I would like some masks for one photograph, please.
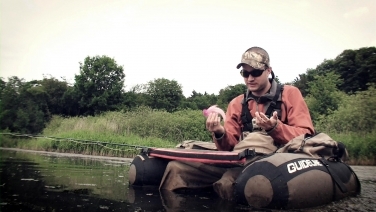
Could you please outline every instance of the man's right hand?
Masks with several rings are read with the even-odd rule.
[[[221,120],[220,116],[216,113],[213,112],[209,114],[206,121],[206,127],[208,130],[209,131],[218,134],[223,134],[225,133],[225,129],[224,128],[221,124]]]

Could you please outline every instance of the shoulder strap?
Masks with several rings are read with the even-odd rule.
[[[241,119],[243,126],[242,132],[247,131],[252,132],[253,130],[252,118],[253,118],[248,108],[248,103],[246,94],[248,92],[244,93],[244,98],[242,102],[242,108]],[[276,109],[281,109],[281,101],[278,102],[279,97],[283,89],[283,85],[279,84],[277,84],[276,94],[275,95],[272,100],[265,114],[271,116],[273,111]]]
[[[247,131],[252,132],[253,130],[252,118],[253,118],[248,108],[248,101],[246,99],[246,95],[247,93],[248,92],[244,93],[244,98],[242,102],[242,108],[241,119],[243,126],[242,132]]]
[[[279,84],[277,84],[277,86],[276,93],[271,102],[266,112],[264,113],[267,115],[270,117],[271,117],[274,110],[276,109],[280,109],[281,107],[281,101],[279,102],[277,102],[281,93],[283,89],[283,85]],[[280,117],[279,118],[280,120]]]

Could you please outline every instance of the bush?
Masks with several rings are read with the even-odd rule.
[[[375,86],[371,85],[368,90],[359,92],[355,94],[351,95],[343,95],[341,103],[338,109],[334,111],[329,115],[325,116],[321,115],[316,122],[316,127],[319,131],[336,132],[355,132],[370,133],[376,130],[376,119],[373,117],[376,117],[376,95],[374,95],[376,91]]]

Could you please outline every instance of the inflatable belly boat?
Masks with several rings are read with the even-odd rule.
[[[349,196],[354,196],[360,193],[360,183],[354,171],[346,164],[340,160],[319,158],[314,158],[305,154],[289,153],[275,153],[267,155],[256,161],[246,165],[246,159],[253,156],[254,152],[248,150],[238,153],[233,152],[191,149],[167,148],[147,148],[142,150],[140,155],[136,156],[131,163],[129,174],[129,182],[131,186],[158,186],[161,180],[168,162],[172,160],[199,162],[223,166],[244,166],[242,172],[236,180],[234,187],[234,195],[236,203],[249,205],[256,208],[283,209],[296,209],[314,207],[326,204],[343,198]]]

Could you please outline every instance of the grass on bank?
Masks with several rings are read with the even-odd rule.
[[[171,113],[155,110],[145,107],[141,107],[128,112],[109,112],[93,117],[74,117],[66,118],[54,116],[43,132],[43,135],[52,137],[61,138],[107,142],[115,144],[123,144],[152,147],[173,147],[182,141],[187,140],[211,141],[210,133],[206,130],[204,125],[205,121],[201,111],[188,110]],[[27,149],[64,152],[96,155],[126,157],[133,157],[140,152],[140,148],[112,145],[106,145],[104,146],[92,144],[88,145],[83,142],[78,141],[49,139],[44,138],[30,139],[16,137],[12,137],[3,135],[1,138],[1,146],[6,147],[15,147]],[[343,142],[346,146],[350,156],[350,164],[375,165],[376,145],[376,132],[367,133],[361,132],[327,132],[334,140]]]
[[[349,164],[356,165],[376,165],[376,131],[369,133],[363,133],[361,132],[357,133],[353,132],[335,133],[327,133],[335,140],[344,143],[348,151],[349,155]]]
[[[64,140],[40,138],[32,138],[11,137],[4,135],[1,138],[1,146],[6,147],[15,147],[27,149],[75,153],[97,155],[115,156],[124,157],[133,157],[140,152],[140,148],[121,146],[115,144],[154,147],[174,147],[183,140],[194,140],[209,141],[211,137],[204,127],[205,120],[202,115],[201,111],[186,110],[173,113],[151,109],[147,107],[140,107],[136,109],[128,112],[109,112],[96,116],[63,118],[55,115],[44,130],[42,135],[48,137],[62,138],[80,140],[105,142],[111,143],[116,145],[111,145],[107,144],[103,146],[99,142],[97,146],[93,144],[88,145],[80,141]]]
[[[7,136],[2,136],[1,140],[2,142],[1,147],[15,147],[23,149],[27,149],[41,151],[84,154],[91,155],[110,156],[132,158],[141,152],[142,147],[166,147],[170,148],[175,146],[173,143],[156,138],[142,138],[136,135],[132,135],[125,137],[116,135],[104,134],[92,132],[92,133],[85,132],[67,133],[69,132],[56,135],[53,139],[47,138],[31,138]],[[84,136],[89,135],[91,136]]]

